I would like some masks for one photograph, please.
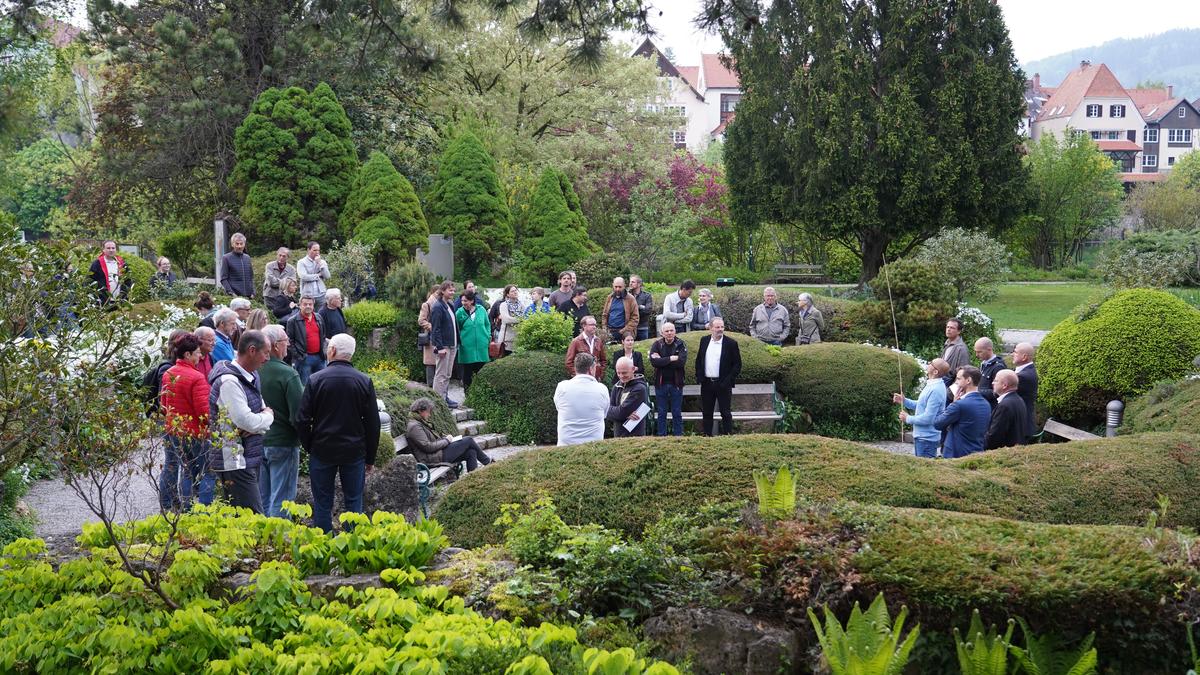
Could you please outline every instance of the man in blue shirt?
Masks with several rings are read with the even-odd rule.
[[[961,457],[984,450],[984,442],[991,415],[991,406],[977,390],[982,377],[981,370],[971,366],[959,368],[955,383],[958,387],[955,401],[948,406],[934,421],[934,429],[947,431],[943,447],[943,457],[949,459]]]
[[[938,446],[941,439],[941,432],[934,428],[933,422],[946,408],[947,390],[941,378],[949,371],[949,364],[944,359],[936,358],[928,364],[926,372],[926,383],[917,400],[908,399],[899,393],[893,394],[893,402],[902,404],[905,409],[915,411],[912,415],[902,410],[899,414],[899,418],[902,422],[913,425],[914,453],[917,457],[936,458]]]

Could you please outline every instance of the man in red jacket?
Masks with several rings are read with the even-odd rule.
[[[197,488],[199,499],[205,505],[212,503],[216,478],[207,469],[207,445],[210,385],[197,368],[202,352],[200,340],[194,335],[185,333],[177,338],[173,346],[178,361],[163,375],[160,392],[162,408],[165,414],[166,463],[159,480],[160,505],[164,510],[181,507],[186,508],[191,499],[193,487]],[[180,463],[183,467],[183,481],[179,480]]]

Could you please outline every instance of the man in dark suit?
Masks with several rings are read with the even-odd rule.
[[[1027,436],[1031,437],[1037,433],[1035,409],[1035,404],[1037,399],[1039,382],[1038,374],[1033,360],[1034,356],[1034,347],[1029,343],[1023,342],[1016,345],[1013,356],[1014,369],[1018,378],[1017,393],[1026,405],[1028,427]]]
[[[1029,426],[1025,403],[1016,392],[1018,385],[1018,376],[1014,371],[1006,369],[997,372],[993,379],[993,389],[997,397],[997,404],[992,411],[985,441],[985,450],[1022,445],[1028,436],[1027,431]]]
[[[710,335],[702,338],[698,350],[696,362],[696,380],[700,384],[703,420],[703,435],[713,436],[714,406],[719,406],[722,419],[721,424],[721,435],[728,435],[732,433],[731,393],[742,366],[738,344],[732,339],[724,336],[724,320],[720,317],[714,317],[710,324]]]

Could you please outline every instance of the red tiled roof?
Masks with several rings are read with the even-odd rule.
[[[1159,182],[1166,179],[1167,174],[1161,173],[1119,173],[1121,181],[1127,183],[1152,182]]]
[[[700,66],[704,71],[705,88],[740,88],[740,83],[737,74],[722,63],[719,54],[701,54],[702,62]]]
[[[1155,122],[1159,121],[1174,109],[1180,103],[1185,101],[1185,99],[1179,98],[1160,100],[1160,101],[1139,106],[1139,110],[1146,122]]]
[[[731,115],[728,119],[722,122],[715,128],[709,134],[714,137],[719,136],[725,132],[729,123],[735,118]]]
[[[681,77],[690,85],[694,88],[698,87],[699,71],[699,66],[677,66],[677,69]]]
[[[1097,140],[1096,143],[1102,151],[1141,151],[1142,147],[1135,142],[1127,140]]]
[[[1159,103],[1171,98],[1171,92],[1167,89],[1127,89],[1127,93],[1134,103],[1139,109]]]
[[[1037,121],[1041,121],[1072,116],[1085,97],[1123,97],[1129,95],[1105,64],[1095,65],[1088,64],[1071,71],[1045,104]]]

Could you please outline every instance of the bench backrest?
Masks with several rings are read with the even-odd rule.
[[[732,391],[732,395],[775,395],[776,391],[776,387],[774,383],[753,383],[749,384],[737,384]],[[692,396],[701,396],[701,389],[700,385],[685,385],[683,388],[683,396],[687,397]],[[654,388],[650,386],[650,396],[654,397]]]
[[[1101,438],[1099,436],[1070,426],[1056,421],[1052,418],[1047,420],[1043,428],[1044,432],[1057,436],[1071,440],[1088,440]]]

